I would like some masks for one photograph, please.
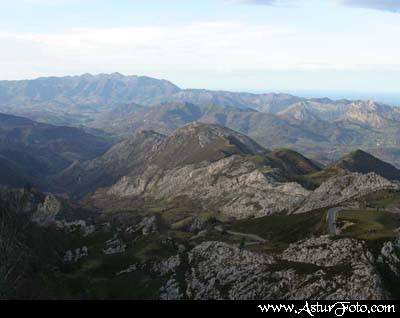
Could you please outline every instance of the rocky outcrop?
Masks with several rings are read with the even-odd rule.
[[[386,297],[381,285],[380,279],[366,255],[362,244],[352,240],[341,240],[335,243],[326,237],[304,241],[292,246],[282,254],[282,257],[263,254],[258,254],[219,242],[204,242],[193,249],[189,254],[189,263],[190,269],[186,276],[187,284],[187,296],[192,299],[354,299],[382,299]],[[326,256],[339,258],[336,260],[326,260]],[[332,247],[320,248],[328,245]],[[345,271],[343,266],[347,266]]]
[[[202,217],[198,216],[195,216],[193,219],[191,224],[189,228],[189,231],[193,233],[197,233],[206,229],[208,225],[208,221]]]
[[[100,165],[106,163],[112,166],[114,161],[124,167],[127,161],[135,163],[121,170],[114,177],[117,181],[104,188],[100,188],[88,198],[87,205],[105,211],[120,209],[132,209],[134,202],[140,209],[145,201],[164,208],[170,204],[174,207],[184,201],[185,207],[216,211],[233,218],[259,217],[279,213],[300,213],[336,205],[379,190],[398,189],[398,185],[372,172],[364,175],[350,171],[345,171],[339,175],[335,172],[326,176],[326,181],[318,188],[312,192],[306,189],[294,180],[306,185],[310,180],[298,176],[314,172],[323,173],[313,162],[297,153],[288,151],[271,152],[263,148],[246,136],[220,126],[201,123],[193,123],[176,130],[171,136],[162,136],[151,134],[145,139],[145,133],[139,134],[130,142],[124,142],[95,162]],[[135,151],[137,146],[148,151]],[[118,155],[119,151],[123,152],[124,156]],[[147,147],[140,147],[144,142]],[[122,158],[120,163],[117,158]]]
[[[105,248],[103,249],[103,253],[106,255],[110,255],[124,253],[126,250],[127,245],[123,243],[120,239],[116,238],[114,238],[105,242]]]
[[[100,191],[96,194],[99,198],[106,197],[122,199],[133,197],[143,197],[155,201],[166,201],[184,197],[201,204],[204,209],[214,209],[234,218],[259,217],[279,213],[301,213],[341,204],[345,202],[380,190],[399,189],[399,185],[388,180],[374,173],[362,174],[356,173],[330,178],[314,191],[310,192],[297,183],[291,182],[284,182],[273,169],[262,172],[252,162],[241,156],[232,156],[212,163],[205,162],[179,167],[165,171],[155,166],[150,167],[139,177],[124,177],[104,193]]]
[[[384,266],[388,267],[389,270],[398,278],[400,278],[400,238],[397,239],[393,241],[389,241],[384,243],[381,250],[381,255],[378,256],[378,263],[379,263]]]
[[[308,196],[300,208],[294,212],[301,213],[332,206],[339,205],[349,200],[358,198],[377,191],[384,190],[395,190],[399,189],[399,185],[388,180],[374,173],[363,174],[357,173],[354,173],[343,176],[335,177],[330,178]]]
[[[47,225],[47,224],[55,222],[56,218],[58,214],[62,209],[62,205],[60,201],[53,195],[52,194],[48,194],[45,198],[44,202],[38,205],[36,212],[33,214],[32,219],[34,222],[40,225]]]
[[[370,253],[364,254],[364,247],[362,243],[352,239],[347,239],[332,240],[327,236],[320,236],[322,237],[312,238],[291,244],[282,254],[282,259],[296,262],[309,263],[320,266],[335,266],[346,263],[350,263],[354,260],[358,262],[362,261],[367,264],[367,263],[372,262],[372,256]]]
[[[65,254],[63,259],[65,263],[78,262],[80,259],[88,256],[88,248],[85,246],[81,247],[83,248],[76,248],[73,252],[72,250],[68,250]]]
[[[183,298],[183,294],[175,277],[172,277],[172,278],[168,280],[166,284],[161,287],[160,292],[160,299],[163,300],[180,300]]]
[[[360,101],[354,102],[350,104],[348,110],[343,114],[342,119],[348,120],[367,125],[374,128],[379,129],[383,128],[392,121],[399,120],[400,112],[396,108],[369,100],[370,101]]]
[[[139,177],[124,177],[106,192],[106,196],[121,198],[139,196],[147,197],[157,201],[182,197],[186,197],[194,201],[200,202],[204,208],[218,210],[226,215],[241,218],[252,216],[263,216],[280,212],[288,212],[297,207],[305,198],[309,192],[296,183],[285,183],[277,181],[273,175],[265,174],[259,171],[254,164],[245,158],[238,156],[233,156],[211,163],[205,162],[198,164],[188,165],[165,171],[152,167]],[[98,196],[104,196],[101,192]]]
[[[71,232],[72,232],[78,229],[81,234],[85,237],[89,236],[90,235],[95,232],[96,228],[97,227],[93,224],[89,224],[84,220],[77,220],[72,222],[60,221],[56,221],[55,223],[58,228],[65,229]]]
[[[374,266],[374,257],[367,249],[363,243],[353,239],[343,239],[333,240],[326,236],[322,236],[317,238],[312,238],[292,244],[281,255],[282,259],[294,262],[307,263],[316,265],[325,268],[324,271],[330,271],[336,267],[338,269],[332,279],[336,286],[336,290],[326,296],[327,299],[382,299],[385,295],[381,280]]]
[[[175,271],[181,264],[181,260],[179,255],[177,255],[168,258],[160,262],[153,265],[152,271],[153,271],[163,276],[164,276]]]
[[[128,233],[133,233],[139,231],[141,231],[143,235],[148,235],[157,231],[158,229],[156,216],[151,216],[149,217],[145,217],[136,225],[131,226],[126,229],[125,232]]]
[[[138,266],[135,264],[133,264],[131,265],[127,268],[118,272],[119,273],[116,273],[117,276],[125,274],[128,274],[134,272],[138,269]]]

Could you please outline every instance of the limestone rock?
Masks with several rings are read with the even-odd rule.
[[[392,190],[399,189],[399,185],[384,178],[375,173],[362,174],[358,173],[352,173],[347,175],[330,178],[308,196],[300,208],[295,213],[301,213],[311,211],[317,209],[339,205],[344,202],[381,190]]]
[[[400,278],[400,238],[397,239],[393,241],[389,241],[384,243],[381,250],[381,254],[378,258],[378,262],[382,264],[382,265],[386,265],[394,275]]]
[[[170,279],[169,279],[166,284],[161,287],[160,292],[160,296],[161,300],[178,300],[182,299],[183,295],[181,292],[179,285],[175,278],[174,277]]]
[[[309,192],[296,183],[282,183],[272,176],[264,174],[257,169],[253,163],[239,156],[233,156],[211,163],[204,163],[183,166],[165,171],[152,167],[139,177],[124,177],[107,191],[106,195],[119,198],[139,196],[143,196],[157,200],[170,199],[183,196],[201,203],[204,208],[211,208],[219,210],[226,215],[241,218],[252,216],[263,216],[275,213],[294,210],[305,199]]]
[[[193,233],[196,233],[205,229],[207,229],[206,228],[208,224],[207,220],[201,217],[197,216],[195,216],[190,226],[189,231]]]
[[[133,233],[141,230],[143,235],[148,235],[157,231],[158,229],[156,216],[151,216],[149,217],[144,217],[139,224],[128,227],[125,231],[128,233]]]
[[[38,205],[36,212],[33,214],[32,219],[34,222],[40,225],[46,225],[50,223],[53,223],[56,219],[56,217],[61,210],[62,208],[61,202],[52,194],[48,194],[45,198],[44,202]]]
[[[120,240],[116,238],[109,240],[105,242],[106,247],[103,251],[105,255],[111,255],[115,254],[124,253],[126,249],[126,244],[125,244]]]
[[[80,248],[76,248],[74,251],[68,250],[65,254],[63,259],[65,263],[78,262],[80,259],[88,256],[88,248],[85,246],[84,246]]]
[[[187,282],[187,297],[192,299],[315,299],[384,299],[386,296],[383,290],[381,281],[374,268],[369,262],[370,256],[365,256],[362,244],[352,240],[335,243],[327,237],[322,237],[304,241],[290,247],[283,253],[282,257],[258,254],[219,242],[204,242],[194,248],[188,255],[190,269],[186,276]],[[305,263],[312,267],[307,271],[297,269],[300,264],[303,268]],[[341,266],[348,265],[348,271],[335,270],[336,266]],[[327,254],[322,246],[326,244],[331,245]],[[339,256],[338,261],[325,258]],[[290,263],[284,263],[286,259],[290,259]],[[310,250],[304,254],[305,249]]]

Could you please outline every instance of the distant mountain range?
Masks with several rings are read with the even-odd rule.
[[[399,167],[400,167],[400,109],[395,107],[371,101],[332,100],[328,98],[316,98],[308,99],[286,94],[259,94],[193,89],[181,89],[169,81],[137,76],[126,76],[116,73],[111,74],[72,76],[59,78],[53,77],[21,81],[0,81],[0,112],[27,117],[37,121],[56,125],[95,128],[105,131],[122,139],[142,130],[149,130],[168,135],[181,126],[197,121],[222,125],[249,136],[266,148],[291,148],[325,164],[329,164],[355,149],[362,149]]]

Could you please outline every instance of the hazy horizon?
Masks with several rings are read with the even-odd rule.
[[[305,89],[301,90],[296,88],[290,89],[282,89],[276,88],[274,89],[266,87],[265,89],[241,88],[217,87],[211,87],[204,83],[204,86],[192,87],[186,87],[178,84],[173,80],[166,78],[157,78],[160,79],[169,81],[183,89],[204,89],[218,91],[242,92],[258,94],[273,93],[289,94],[305,98],[329,98],[333,100],[339,100],[343,99],[354,100],[372,100],[394,106],[400,106],[400,93],[396,91],[371,91],[367,92],[365,91],[343,90],[319,89],[314,90],[310,89]],[[99,73],[95,74],[87,72],[84,73],[76,74],[68,74],[56,76],[46,75],[38,77],[13,79],[8,81],[35,80],[40,78],[63,77],[67,77],[82,76],[86,74],[94,76],[103,75],[105,74],[110,75],[114,73],[118,73],[124,76],[148,76],[145,74],[124,74],[120,72],[106,73]],[[0,82],[4,80],[0,78]]]
[[[367,96],[372,92],[381,92],[390,95],[398,90],[397,84],[400,73],[400,45],[396,39],[400,30],[399,10],[400,4],[390,0],[299,0],[210,0],[202,1],[120,0],[117,7],[107,0],[69,0],[18,0],[11,2],[0,0],[2,8],[0,15],[0,64],[2,71],[1,78],[6,80],[89,73],[106,73],[141,74],[152,77],[167,79],[182,87],[235,90],[272,91],[295,91],[360,92]]]

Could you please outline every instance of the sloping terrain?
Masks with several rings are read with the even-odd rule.
[[[357,150],[347,155],[330,165],[326,167],[321,171],[313,174],[311,178],[319,182],[325,181],[330,178],[330,177],[344,175],[351,172],[364,174],[371,173],[375,173],[389,180],[400,180],[400,170],[388,163],[381,160],[362,150]]]
[[[60,175],[56,178],[55,182],[60,191],[67,191],[74,197],[81,197],[89,192],[93,192],[100,187],[110,186],[122,177],[130,173],[138,173],[142,172],[149,156],[157,147],[157,145],[166,137],[157,133],[150,131],[145,131],[136,134],[132,137],[113,146],[104,154],[92,160],[82,162],[67,169]]]
[[[374,172],[390,180],[400,180],[400,171],[392,165],[381,160],[361,150],[358,150],[354,152],[343,158],[334,164],[333,167],[337,169],[342,169],[346,171],[353,172],[357,172],[365,174],[370,172]]]
[[[25,118],[2,114],[0,114],[0,167],[2,172],[0,175],[0,183],[23,187],[25,183],[31,183],[43,187],[46,183],[45,179],[49,176],[60,172],[68,167],[75,162],[79,161],[83,161],[94,158],[104,153],[110,147],[111,142],[105,139],[93,136],[80,129],[67,127],[59,127],[35,122]]]
[[[267,214],[285,210],[289,211],[307,195],[308,191],[292,181],[293,174],[304,172],[300,169],[310,169],[311,161],[298,154],[292,164],[263,148],[249,138],[221,126],[199,123],[183,126],[168,137],[149,132],[139,133],[131,139],[113,147],[109,152],[99,158],[73,167],[60,178],[61,182],[68,182],[74,189],[73,193],[81,195],[98,189],[87,201],[90,206],[111,211],[119,208],[132,209],[138,206],[131,200],[144,200],[162,206],[175,201],[177,205],[199,204],[203,209],[207,208],[238,216]]]
[[[288,149],[278,149],[271,152],[270,157],[279,159],[284,165],[284,170],[288,171],[292,174],[299,175],[306,175],[310,174],[315,173],[321,170],[321,165],[307,158],[301,154],[292,150]]]
[[[0,262],[0,298],[59,299],[227,299],[284,299],[381,300],[399,296],[398,291],[395,287],[399,280],[399,240],[388,238],[383,241],[365,241],[345,235],[338,237],[327,237],[326,210],[291,216],[269,216],[261,218],[228,222],[218,220],[214,217],[181,215],[185,222],[168,221],[162,213],[146,214],[133,214],[128,218],[121,215],[121,219],[97,217],[95,223],[84,221],[81,216],[75,214],[76,222],[65,222],[60,214],[57,226],[38,227],[28,219],[36,220],[36,207],[46,207],[40,214],[50,216],[55,205],[47,203],[46,196],[39,193],[1,189],[0,206],[12,198],[15,204],[10,207],[6,219],[4,213],[0,214],[0,223],[8,225],[0,228],[0,237],[21,226],[25,234],[8,240],[11,246],[20,248],[7,251],[7,262]],[[19,258],[19,265],[3,282],[1,269],[13,266],[13,257]],[[252,240],[250,234],[247,238],[236,236],[237,232],[259,234],[267,240],[260,242]],[[13,223],[23,210],[27,218]]]
[[[152,130],[164,134],[169,134],[178,128],[192,122],[198,121],[200,119],[208,113],[219,108],[214,106],[200,106],[186,102],[180,103],[169,103],[157,105],[149,107],[139,107],[136,111],[126,114],[121,111],[117,113],[113,109],[111,116],[101,116],[91,123],[89,125],[96,128],[102,129],[108,132],[123,136],[128,136],[140,131],[147,130]]]
[[[352,170],[335,171],[329,174],[318,164],[294,151],[284,149],[268,151],[247,137],[220,126],[201,123],[193,123],[178,129],[168,137],[151,132],[142,132],[114,147],[102,157],[72,167],[60,179],[72,195],[79,197],[92,192],[86,199],[86,206],[109,212],[135,210],[158,209],[163,210],[167,207],[177,209],[207,210],[217,212],[230,217],[241,218],[281,213],[305,212],[342,203],[361,195],[387,189],[396,189],[397,185],[382,177],[374,174],[368,175],[354,174]]]
[[[321,184],[317,189],[313,191],[301,207],[295,213],[302,213],[322,208],[337,206],[351,201],[363,196],[380,191],[391,190],[399,190],[400,186],[399,183],[394,183],[382,177],[375,173],[362,174],[358,173],[353,173],[340,176],[333,176]]]
[[[103,186],[109,186],[125,175],[134,178],[142,174],[148,169],[156,167],[161,171],[192,164],[197,164],[204,161],[209,163],[235,155],[253,155],[265,153],[267,151],[249,138],[228,129],[214,125],[195,123],[181,128],[168,137],[152,132],[141,132],[115,146],[102,156],[94,160],[82,163],[73,167],[60,177],[60,182],[68,189],[69,185],[75,190],[71,192],[82,195]],[[156,171],[148,172],[151,178]]]
[[[11,187],[0,186],[0,298],[57,299],[368,299],[400,298],[400,243],[398,236],[400,221],[400,172],[396,167],[379,159],[389,157],[395,162],[399,155],[399,110],[377,102],[302,98],[285,94],[256,94],[201,90],[184,90],[167,81],[117,74],[92,76],[88,74],[84,76],[0,82],[0,110],[60,124],[87,126],[79,128],[50,125],[11,115],[0,114],[0,183]],[[331,208],[338,212],[333,221],[337,231],[329,231]],[[372,149],[377,158],[370,154],[356,148]]]
[[[203,123],[192,123],[179,128],[167,136],[151,131],[139,132],[93,159],[81,160],[70,166],[56,179],[59,188],[77,197],[92,192],[80,203],[71,203],[66,199],[50,193],[42,193],[28,187],[21,189],[0,188],[0,249],[3,241],[11,248],[4,251],[8,262],[0,262],[0,298],[70,299],[74,298],[107,299],[385,299],[398,296],[400,246],[395,237],[400,220],[395,214],[368,210],[366,214],[340,215],[340,220],[360,223],[342,232],[339,237],[328,237],[327,211],[331,206],[364,204],[369,207],[385,204],[385,208],[398,205],[399,185],[375,173],[363,174],[361,162],[368,164],[369,153],[355,152],[340,161],[340,169],[314,189],[306,189],[306,181],[323,172],[323,167],[299,153],[288,149],[267,150],[246,136],[224,127]],[[25,119],[14,118],[22,126],[29,124]],[[12,266],[11,276],[2,274]],[[9,233],[21,233],[15,237]],[[378,232],[369,231],[371,226]],[[7,128],[13,129],[15,122]],[[389,168],[386,164],[377,166]]]

